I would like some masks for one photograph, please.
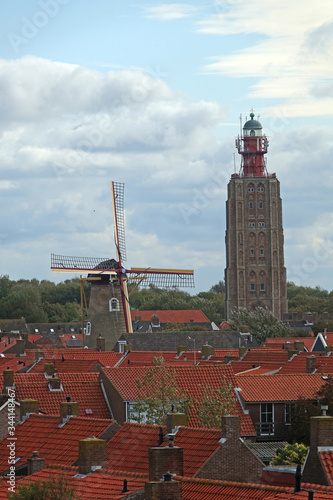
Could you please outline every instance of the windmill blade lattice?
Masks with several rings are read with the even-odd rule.
[[[127,271],[129,278],[135,280],[142,280],[140,283],[140,287],[149,287],[151,284],[159,288],[192,288],[195,286],[194,282],[194,278],[193,271],[183,270],[170,270],[166,269],[162,270],[156,270],[150,269],[146,270],[142,269],[132,269]]]
[[[114,210],[115,222],[116,242],[117,248],[120,255],[122,261],[125,261],[127,259],[126,254],[125,235],[124,216],[124,188],[125,184],[117,182],[112,182],[114,199]]]
[[[107,258],[85,257],[71,256],[67,256],[55,254],[51,254],[51,269],[57,271],[72,271],[81,272],[95,270],[104,271],[108,271],[112,270],[117,269],[117,262],[113,259]]]

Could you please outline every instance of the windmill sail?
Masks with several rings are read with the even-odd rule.
[[[113,209],[115,232],[115,241],[118,257],[119,262],[127,260],[126,253],[125,237],[124,214],[124,183],[115,182],[111,181],[111,186]]]

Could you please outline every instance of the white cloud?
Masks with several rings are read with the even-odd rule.
[[[170,4],[163,4],[156,6],[143,7],[146,17],[153,19],[164,21],[179,19],[191,16],[197,11],[197,7],[193,6],[189,4],[177,3]]]
[[[290,2],[286,0],[270,0],[263,6],[259,0],[251,2],[240,0],[228,4],[228,10],[222,10],[223,2],[219,3],[221,11],[198,23],[197,27],[198,33],[218,35],[262,35],[263,40],[254,42],[248,37],[249,45],[233,54],[217,57],[203,68],[206,73],[227,75],[233,77],[254,77],[260,79],[250,89],[249,98],[256,99],[276,98],[285,100],[282,105],[287,116],[310,116],[331,114],[333,110],[333,101],[329,88],[321,85],[322,100],[314,97],[318,82],[331,82],[333,77],[333,68],[331,63],[333,54],[333,42],[332,21],[327,19],[327,15],[331,10],[330,0],[321,0],[319,7],[297,0]]]

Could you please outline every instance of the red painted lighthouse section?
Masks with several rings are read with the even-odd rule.
[[[262,127],[259,121],[254,119],[254,112],[249,115],[251,119],[246,122],[243,128],[243,135],[236,140],[236,146],[239,152],[242,156],[241,170],[240,175],[244,177],[267,177],[266,164],[264,156],[267,152],[268,146],[268,141],[266,136],[262,132]]]

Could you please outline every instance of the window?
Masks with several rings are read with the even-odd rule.
[[[255,222],[249,222],[249,227],[255,227]]]
[[[87,322],[85,330],[85,335],[88,336],[91,334],[91,323],[89,322]]]
[[[259,209],[263,209],[263,203],[261,200],[259,203]]]
[[[248,190],[248,192],[254,192],[254,186],[253,185],[249,185]]]
[[[253,209],[253,202],[251,202],[253,201],[249,202],[249,209]]]
[[[260,408],[260,434],[263,435],[274,435],[274,404],[272,403],[261,403]]]
[[[255,284],[253,283],[250,284],[250,289],[251,291],[255,291]]]
[[[120,311],[119,300],[115,298],[111,298],[109,302],[109,311],[111,312],[116,311]]]
[[[263,257],[264,255],[264,250],[262,247],[260,250],[260,256]]]
[[[265,227],[265,222],[259,222],[258,225],[258,227]]]
[[[260,291],[265,291],[265,285],[266,284],[262,283],[260,285]]]
[[[259,187],[258,185],[258,192],[264,192],[264,188],[261,184]]]
[[[293,403],[285,403],[285,423],[286,425],[290,425],[291,423],[291,419],[293,408]]]
[[[254,256],[254,249],[250,249],[250,256]]]

